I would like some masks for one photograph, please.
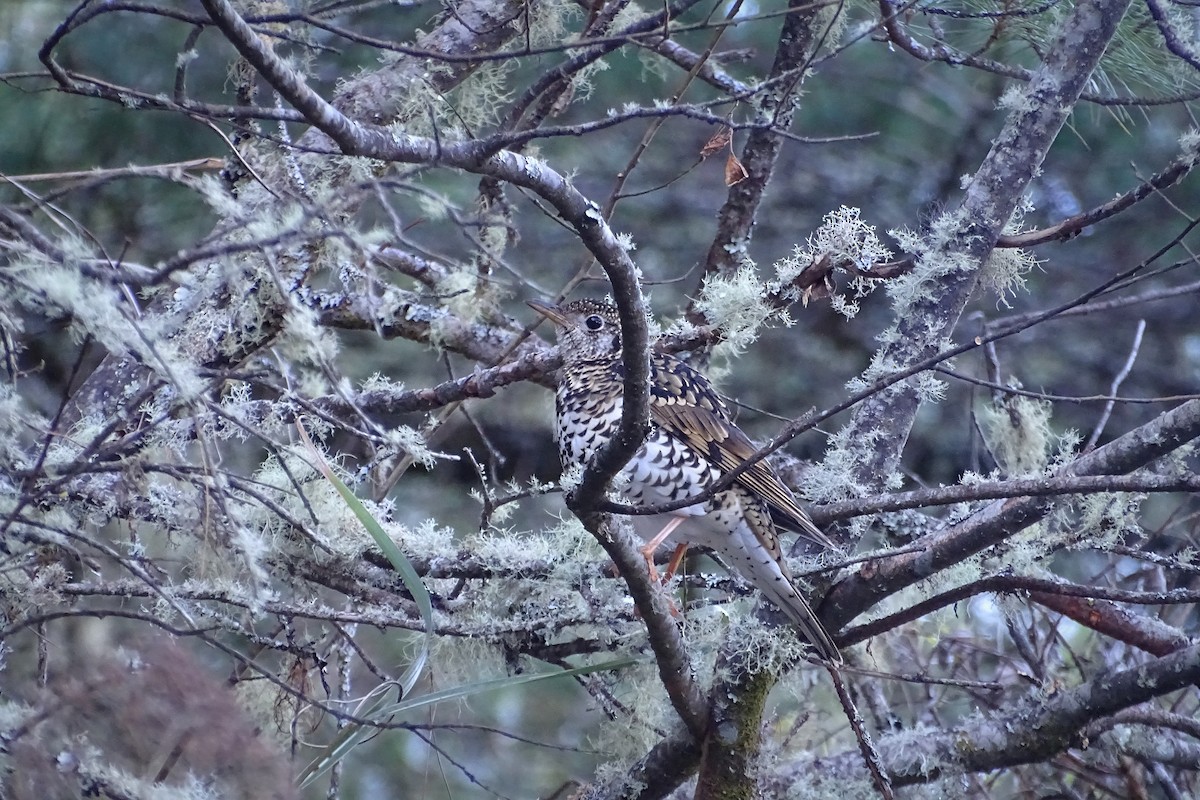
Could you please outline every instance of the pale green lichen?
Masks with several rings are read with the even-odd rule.
[[[725,652],[738,653],[743,660],[738,666],[750,672],[766,671],[777,674],[786,666],[802,662],[809,650],[791,627],[781,628],[763,625],[750,613],[730,615],[731,623],[721,627],[726,638],[718,644]],[[728,680],[731,674],[719,667],[714,678],[718,680]]]
[[[1041,263],[1037,257],[1030,252],[1021,248],[997,248],[992,249],[987,259],[979,271],[979,281],[981,286],[995,295],[998,303],[1006,307],[1010,307],[1009,296],[1026,289],[1027,284],[1026,275]],[[1004,235],[1017,235],[1023,230],[1025,215],[1034,209],[1027,197],[1017,207],[1003,230]]]
[[[548,636],[561,629],[563,620],[573,620],[581,628],[580,635],[605,637],[604,626],[593,626],[590,621],[598,614],[607,619],[603,606],[610,603],[618,615],[625,597],[617,581],[591,581],[584,565],[598,563],[602,557],[598,543],[573,517],[537,532],[502,531],[494,529],[472,535],[463,544],[463,548],[496,573],[470,597],[470,604],[458,610],[460,618],[483,631],[500,626],[506,629],[545,630]],[[580,591],[581,581],[590,586],[586,603]]]
[[[976,413],[980,430],[990,451],[1005,474],[1011,477],[1036,475],[1046,468],[1057,440],[1050,426],[1053,408],[1051,403],[1017,395],[1007,395],[996,403],[981,407]]]
[[[290,362],[297,364],[311,364],[332,368],[336,363],[339,352],[339,346],[337,340],[326,327],[322,325],[317,311],[294,303],[285,314],[283,328],[276,345],[282,355]]]
[[[848,260],[860,270],[868,272],[875,264],[891,259],[892,253],[879,238],[874,227],[862,221],[860,209],[843,206],[824,217],[821,224],[808,239],[808,250],[814,254],[828,254],[838,259]]]
[[[806,491],[809,499],[819,502],[829,502],[860,496],[869,489],[856,480],[858,465],[862,463],[864,449],[871,446],[852,434],[848,425],[844,427],[832,435],[824,457],[819,465],[806,474]],[[866,523],[859,518],[851,523],[860,527]]]
[[[457,460],[458,457],[433,450],[428,445],[426,437],[419,431],[409,426],[399,426],[390,429],[384,433],[388,443],[398,451],[404,453],[416,463],[420,464],[428,469],[433,467],[437,460]]]
[[[582,464],[571,464],[563,468],[558,484],[562,491],[568,493],[578,486],[583,477],[584,467]]]
[[[238,196],[229,191],[223,179],[210,173],[197,176],[185,176],[183,180],[209,207],[212,211],[222,218],[230,221],[244,219],[249,212],[244,202]]]
[[[1027,113],[1036,107],[1026,84],[1015,82],[1007,87],[996,102],[996,109],[1016,113]]]
[[[588,739],[591,747],[608,755],[610,761],[631,763],[643,756],[661,740],[660,731],[679,718],[669,702],[658,676],[656,667],[651,664],[640,664],[621,671],[618,685],[611,688],[618,691],[625,708],[637,710],[635,714],[625,717],[620,716],[604,724]]]
[[[464,269],[456,269],[446,273],[438,283],[436,290],[445,308],[464,322],[474,322],[483,316],[493,304],[486,302],[480,291],[489,284],[480,280],[478,273]]]
[[[400,394],[404,392],[406,387],[404,383],[393,380],[391,377],[379,372],[375,372],[361,382],[360,388],[363,393],[376,392]]]
[[[898,242],[903,251],[910,253],[914,265],[912,270],[888,282],[887,291],[892,300],[895,318],[901,320],[910,318],[915,304],[928,299],[931,290],[948,276],[974,271],[976,263],[970,256],[962,252],[958,242],[963,229],[967,227],[966,210],[959,209],[936,216],[931,222],[923,235],[903,229],[894,229],[889,232]],[[885,336],[898,334],[888,332]]]
[[[1194,162],[1200,158],[1200,129],[1194,128],[1190,128],[1181,135],[1179,140],[1179,144],[1182,154],[1190,159]]]
[[[455,136],[471,136],[497,123],[512,98],[512,90],[507,79],[517,68],[516,62],[510,59],[485,61],[462,82],[453,94],[453,102],[446,105],[439,115],[442,131],[449,130],[455,132]]]
[[[456,205],[443,195],[429,191],[416,194],[417,209],[421,216],[431,222],[438,222],[447,219],[452,211],[456,210]]]
[[[713,325],[719,328],[723,335],[723,343],[732,354],[738,354],[757,339],[761,326],[775,313],[764,300],[763,287],[752,268],[742,267],[729,277],[712,275],[705,283],[695,306]]]
[[[1121,543],[1129,536],[1141,534],[1140,506],[1146,495],[1130,493],[1098,493],[1084,496],[1078,501],[1079,515],[1077,527],[1072,528],[1079,545],[1092,549],[1105,549]]]
[[[791,254],[775,264],[776,278],[769,286],[770,291],[779,292],[798,300],[802,298],[791,284],[803,271],[822,259],[831,259],[834,263],[847,262],[852,266],[852,275],[847,292],[831,295],[832,308],[848,318],[853,317],[858,311],[858,300],[873,291],[880,282],[870,278],[868,274],[875,265],[889,260],[893,255],[879,238],[874,227],[862,222],[860,209],[843,206],[828,213],[803,246],[797,245]]]
[[[412,527],[400,525],[387,520],[377,510],[375,516],[387,533],[409,556],[418,556],[425,559],[438,558],[453,558],[458,552],[455,531],[452,527],[438,524],[435,519],[427,519]],[[368,509],[372,509],[375,505],[364,502]]]
[[[840,294],[834,294],[829,297],[831,308],[836,312],[848,320],[853,319],[858,313],[860,309],[859,303],[855,300],[849,299],[846,295]]]
[[[933,373],[923,372],[917,376],[915,382],[918,395],[923,403],[937,403],[944,399],[947,388],[946,382],[938,378]]]

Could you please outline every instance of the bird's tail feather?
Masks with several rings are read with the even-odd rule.
[[[844,663],[841,654],[837,646],[806,600],[798,592],[790,583],[782,587],[769,586],[758,587],[797,627],[822,658],[836,665]]]

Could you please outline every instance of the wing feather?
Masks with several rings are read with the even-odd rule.
[[[683,362],[668,355],[655,353],[650,361],[652,371],[650,413],[653,420],[673,436],[689,445],[722,471],[732,471],[757,452],[757,448],[731,419],[727,408],[705,377]],[[817,527],[765,460],[758,460],[736,481],[766,502],[772,514],[783,527],[793,530],[825,548],[837,549],[836,545]]]

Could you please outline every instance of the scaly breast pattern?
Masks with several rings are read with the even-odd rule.
[[[611,437],[619,425],[623,406],[622,399],[623,384],[617,365],[609,362],[594,362],[578,366],[567,374],[556,395],[559,453],[564,469],[576,465],[586,465],[594,455]],[[718,472],[703,456],[653,423],[646,440],[615,481],[623,486],[622,493],[634,504],[652,504],[683,499],[702,490],[718,477]],[[678,515],[694,516],[707,514],[711,508],[697,504],[674,512]]]

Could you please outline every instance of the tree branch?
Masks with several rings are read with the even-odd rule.
[[[893,368],[923,361],[939,351],[955,327],[976,284],[978,274],[1094,70],[1127,7],[1129,0],[1101,0],[1074,6],[1051,43],[1019,106],[1011,113],[969,186],[960,207],[937,222],[923,243],[924,252],[918,254],[918,268],[910,277],[913,283],[902,296],[912,299],[896,307],[897,323],[873,361]],[[859,487],[880,487],[892,479],[921,401],[916,387],[908,382],[875,395],[862,404],[839,436],[842,441],[867,445],[854,449],[851,480]]]
[[[1050,511],[1050,504],[1041,498],[1028,497],[994,502],[968,519],[919,541],[925,548],[921,552],[903,554],[888,560],[871,562],[833,588],[822,608],[822,619],[835,630],[885,597],[961,561],[1043,518]],[[1131,471],[1171,452],[1200,435],[1200,401],[1189,401],[1109,443],[1077,459],[1059,471],[1060,476],[1101,475]]]
[[[910,731],[883,737],[878,743],[883,763],[894,785],[911,785],[963,773],[982,772],[1046,759],[1051,754],[1086,745],[1077,738],[1080,731],[1091,722],[1150,699],[1173,692],[1200,681],[1200,644],[1193,644],[1183,649],[1133,668],[1105,673],[1076,687],[1058,690],[1046,697],[1040,689],[1010,710],[977,716],[952,729],[915,736]],[[861,769],[858,752],[845,752],[827,759],[804,759],[788,764],[766,780],[764,790],[768,796],[814,784],[814,776],[829,787],[858,774]]]
[[[839,645],[845,647],[866,640],[942,608],[983,593],[1026,593],[1031,600],[1065,614],[1089,628],[1142,648],[1156,655],[1165,655],[1191,643],[1189,638],[1155,618],[1134,614],[1118,607],[1112,601],[1150,605],[1185,603],[1192,604],[1200,602],[1200,592],[1183,589],[1160,592],[1143,592],[1103,587],[1071,584],[1060,580],[1014,575],[994,575],[935,595],[909,608],[846,630],[838,638]]]
[[[807,0],[789,0],[789,12],[784,21],[771,69],[765,81],[774,88],[760,94],[755,113],[757,122],[770,121],[772,127],[755,129],[749,135],[741,153],[740,160],[748,176],[729,188],[726,200],[717,214],[717,229],[704,261],[702,282],[711,275],[726,276],[742,267],[756,217],[785,139],[775,131],[790,128],[799,101],[798,91],[808,65],[815,55],[835,15],[840,12],[840,6],[830,7]],[[707,321],[694,310],[694,302],[689,308],[686,317],[693,324],[703,324]]]

